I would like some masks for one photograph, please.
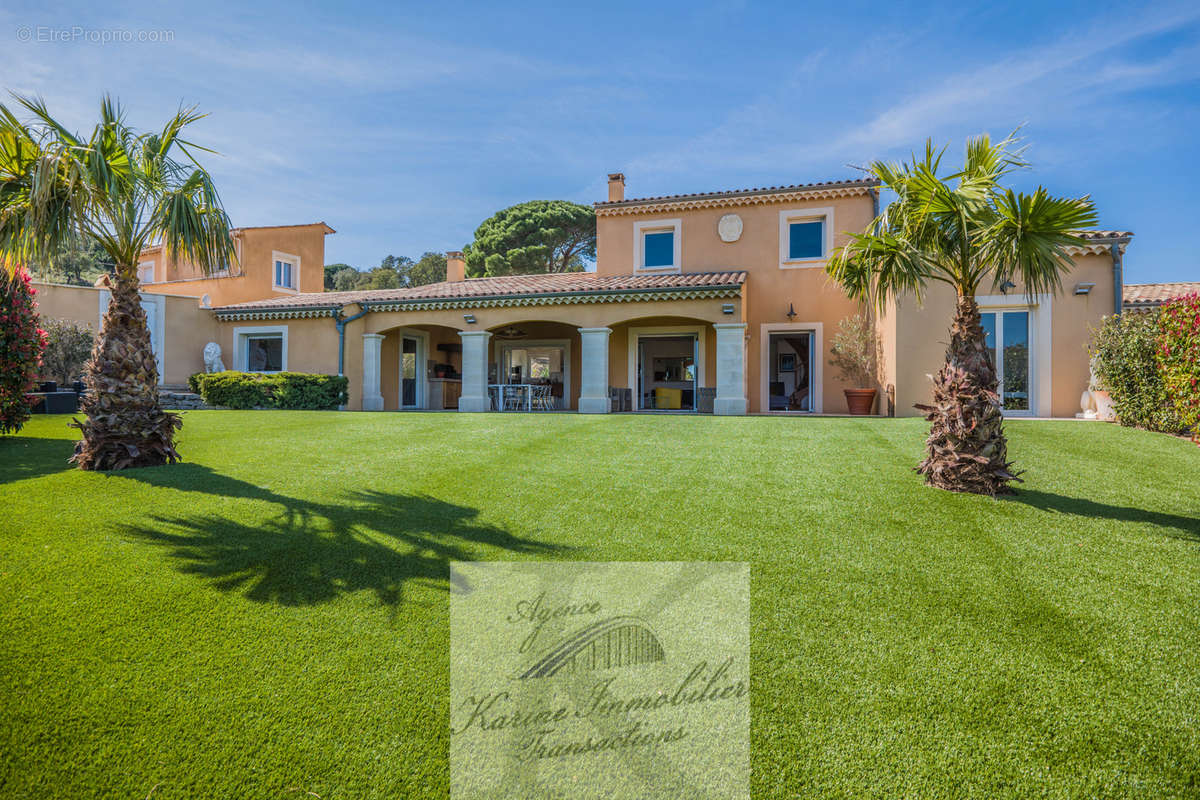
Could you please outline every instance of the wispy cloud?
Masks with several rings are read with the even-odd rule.
[[[1044,123],[1102,108],[1119,92],[1184,82],[1200,76],[1200,59],[1193,44],[1153,59],[1133,60],[1118,53],[1132,43],[1189,26],[1200,20],[1200,7],[1157,15],[1146,14],[1133,23],[1126,19],[1097,19],[1090,25],[1076,25],[1048,44],[1037,44],[945,77],[943,64],[925,74],[917,62],[911,65],[910,82],[933,81],[931,86],[898,93],[880,110],[862,117],[863,108],[851,107],[849,117],[832,118],[826,106],[824,119],[812,118],[812,107],[796,101],[807,81],[829,81],[832,69],[851,74],[871,73],[871,64],[859,54],[839,52],[827,58],[825,52],[807,56],[795,69],[789,79],[731,111],[715,126],[689,139],[633,160],[630,168],[648,182],[708,171],[715,162],[727,169],[762,174],[772,172],[782,181],[802,169],[864,163],[875,157],[906,151],[931,135],[969,125],[977,130],[986,125],[1015,126],[1036,113],[1045,115]],[[878,75],[882,83],[901,85],[903,77]],[[888,46],[903,48],[906,43],[893,41]]]

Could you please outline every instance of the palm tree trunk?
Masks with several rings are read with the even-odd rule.
[[[927,442],[927,456],[916,470],[925,476],[927,484],[948,490],[994,495],[1013,493],[1009,483],[1018,479],[1007,459],[1007,448],[995,369],[980,322],[979,309],[972,296],[959,296],[945,364],[934,380],[932,404],[915,406],[926,413],[931,429]]]
[[[77,444],[73,461],[84,470],[113,470],[173,463],[179,458],[173,443],[174,431],[183,425],[178,415],[161,409],[158,394],[158,375],[145,314],[140,302],[136,272],[133,267],[119,267],[111,283],[111,300],[86,369],[85,382],[89,390],[81,406],[87,419],[72,423],[82,431],[83,439]]]

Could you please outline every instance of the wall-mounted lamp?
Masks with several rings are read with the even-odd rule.
[[[732,315],[735,311],[735,305],[732,303],[726,303],[722,305],[722,313],[728,315]]]
[[[1077,283],[1074,289],[1074,295],[1088,295],[1095,285],[1094,283]]]
[[[999,287],[1002,294],[1007,294],[1010,289],[1016,288],[1016,284],[1010,281],[1006,281]]]
[[[475,315],[468,313],[463,315],[464,319],[467,324],[475,324],[477,321]]]
[[[788,316],[789,321],[793,320],[796,315],[797,317],[797,312],[795,312],[793,304],[789,302],[789,308],[786,314],[787,318]]]

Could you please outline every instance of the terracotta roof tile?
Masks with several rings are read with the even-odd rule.
[[[1109,240],[1126,239],[1131,238],[1134,234],[1128,231],[1096,230],[1080,230],[1075,233],[1083,239],[1094,240]]]
[[[847,188],[861,187],[865,188],[878,186],[880,182],[875,178],[829,181],[800,184],[732,190],[658,196],[638,198],[629,198],[618,201],[604,201],[593,204],[598,208],[605,208],[648,203],[655,203],[699,199],[707,199],[793,192],[809,190]]]
[[[441,282],[412,288],[312,293],[281,296],[259,301],[222,306],[221,310],[315,308],[330,308],[348,304],[413,300],[448,300],[557,294],[580,294],[739,286],[745,282],[746,271],[731,271],[642,275],[619,275],[599,276],[590,272],[476,278],[453,282]]]
[[[1177,282],[1173,283],[1126,284],[1123,289],[1123,306],[1130,308],[1148,308],[1158,306],[1176,297],[1200,292],[1200,282]]]

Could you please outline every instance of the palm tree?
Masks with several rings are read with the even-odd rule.
[[[826,271],[855,298],[879,306],[900,295],[914,295],[919,303],[930,281],[954,287],[957,299],[945,364],[934,379],[932,405],[917,405],[931,424],[925,459],[917,468],[929,484],[946,489],[994,495],[1012,492],[1009,483],[1019,479],[1008,459],[995,366],[988,350],[975,297],[981,287],[1020,286],[1027,296],[1060,291],[1062,275],[1072,267],[1066,248],[1084,243],[1074,232],[1097,222],[1090,198],[1054,198],[1040,186],[1030,195],[1001,187],[1001,181],[1013,171],[1028,167],[1014,135],[994,145],[986,135],[968,141],[963,167],[952,174],[942,174],[942,150],[927,142],[924,154],[903,164],[874,162],[866,170],[896,196],[862,234],[853,234],[843,250],[830,260]]]
[[[227,219],[211,177],[194,158],[194,151],[211,152],[182,138],[186,128],[204,116],[192,108],[181,108],[158,133],[140,133],[128,126],[121,108],[109,97],[103,98],[100,119],[87,139],[73,133],[51,116],[42,100],[16,96],[16,101],[31,117],[26,124],[8,107],[0,103],[0,259],[11,273],[16,263],[45,259],[78,242],[96,242],[116,265],[110,284],[112,296],[87,368],[86,382],[90,391],[84,403],[85,421],[72,423],[84,434],[72,459],[80,468],[106,470],[176,462],[174,433],[182,425],[178,415],[162,410],[157,393],[157,370],[144,313],[138,295],[137,265],[143,248],[160,242],[168,256],[192,261],[206,274],[225,268],[235,258]]]

